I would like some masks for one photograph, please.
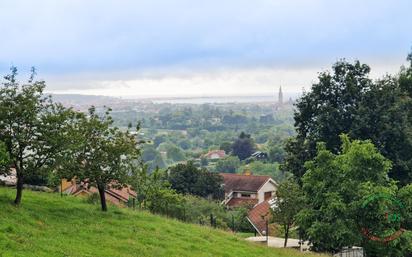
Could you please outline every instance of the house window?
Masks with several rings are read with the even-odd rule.
[[[252,196],[249,194],[242,193],[241,196],[241,197],[245,197],[249,198]]]
[[[264,195],[264,200],[266,201],[271,199],[272,197],[272,192],[265,192]]]

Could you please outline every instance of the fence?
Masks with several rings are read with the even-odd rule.
[[[340,252],[333,255],[335,257],[362,257],[366,256],[364,254],[363,248],[359,247],[354,247],[350,248],[345,248]]]

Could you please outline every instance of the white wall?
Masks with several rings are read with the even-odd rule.
[[[275,191],[276,193],[277,188],[269,179],[260,189],[258,192],[258,203],[260,203],[264,201],[264,193],[267,192],[272,192],[272,196],[274,196]]]

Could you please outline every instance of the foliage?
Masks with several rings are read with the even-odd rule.
[[[219,159],[216,164],[216,166],[215,168],[217,172],[232,173],[236,173],[236,171],[239,167],[241,164],[239,158],[236,156],[229,156],[223,159]]]
[[[269,139],[267,145],[269,160],[272,162],[282,163],[284,159],[285,152],[284,147],[284,141],[280,136],[276,136]]]
[[[0,88],[0,141],[5,143],[10,161],[1,165],[0,169],[0,173],[8,173],[11,165],[16,169],[17,181],[17,191],[14,203],[19,205],[22,197],[23,185],[27,177],[34,176],[47,176],[55,164],[55,155],[65,147],[65,134],[70,123],[69,121],[74,114],[71,110],[65,109],[62,105],[53,103],[52,99],[43,95],[43,91],[45,87],[45,81],[34,81],[35,71],[33,67],[32,73],[27,83],[21,85],[17,80],[17,68],[11,67],[11,74],[4,77],[5,81]]]
[[[147,144],[145,144],[142,149],[142,157],[141,157],[144,162],[152,161],[156,159],[160,154],[153,145]]]
[[[87,116],[84,115],[80,116],[75,125],[71,139],[71,143],[59,154],[60,164],[58,171],[62,178],[71,179],[75,178],[86,183],[90,187],[97,187],[101,200],[101,206],[103,211],[107,211],[105,195],[105,190],[109,188],[121,188],[127,186],[134,163],[140,156],[140,151],[136,137],[128,131],[124,132],[115,127],[110,126],[113,124],[109,108],[103,117],[99,117],[96,113],[95,108],[91,106]]]
[[[208,159],[202,156],[200,160],[200,163],[202,167],[207,166],[209,162]]]
[[[150,173],[149,173],[147,165],[141,164],[134,167],[133,177],[130,181],[132,188],[137,192],[137,202],[139,207],[145,209],[149,210],[153,213],[179,218],[183,215],[181,206],[184,200],[182,196],[178,194],[172,189],[171,189],[165,173],[161,170],[157,169]]]
[[[213,215],[213,219],[216,220],[216,227],[223,229],[228,229],[233,227],[237,231],[251,231],[251,227],[246,218],[248,208],[238,208],[234,210],[227,210],[220,202],[188,194],[186,195],[178,194],[175,190],[170,187],[170,183],[167,180],[167,174],[159,169],[149,174],[146,165],[137,166],[131,183],[133,188],[137,194],[137,202],[139,208],[146,209],[154,213],[172,217],[184,221],[197,224],[210,225],[210,215]]]
[[[149,165],[149,170],[152,171],[158,169],[165,168],[166,166],[166,165],[161,155],[156,155],[155,159],[152,161],[146,163]]]
[[[372,193],[383,191],[389,194],[396,192],[396,186],[393,181],[388,180],[387,175],[391,167],[391,162],[381,155],[373,144],[369,141],[350,140],[344,134],[342,141],[341,154],[337,155],[326,149],[325,144],[319,144],[317,156],[306,164],[307,171],[302,179],[304,192],[306,196],[308,206],[297,215],[297,223],[303,230],[306,236],[313,244],[313,250],[335,252],[346,246],[361,245],[368,249],[369,243],[363,236],[361,232],[363,227],[377,227],[377,222],[368,218],[382,214],[373,209],[362,208],[362,204]],[[387,245],[389,251],[401,247],[397,241]]]
[[[177,162],[185,160],[184,152],[177,146],[173,145],[168,145],[167,149],[166,147],[167,154],[167,158],[172,160],[175,162]]]
[[[154,141],[154,146],[157,147],[158,147],[161,143],[166,142],[167,138],[167,136],[163,134],[159,135],[158,135],[154,138],[153,143]]]
[[[226,142],[222,142],[219,146],[219,149],[222,150],[224,150],[226,154],[230,154],[231,150],[232,150],[232,146],[231,142],[225,141]]]
[[[376,144],[381,153],[393,162],[393,168],[389,174],[391,178],[398,180],[402,185],[412,182],[412,173],[411,169],[412,165],[412,96],[405,91],[400,84],[398,78],[388,76],[375,82],[364,96],[357,110],[354,122],[351,127],[350,136],[354,138],[369,139]],[[410,85],[412,88],[412,80]]]
[[[279,168],[279,164],[275,163],[266,163],[259,161],[255,161],[245,165],[243,165],[238,168],[238,173],[242,173],[246,170],[250,170],[254,175],[264,175],[272,177],[275,181],[280,182],[281,182],[290,177],[291,175],[290,173],[281,171]]]
[[[397,198],[400,202],[401,201],[404,206],[403,213],[404,222],[403,225],[405,229],[412,230],[412,183],[408,185],[403,187],[398,191]]]
[[[332,72],[321,72],[318,78],[319,82],[312,85],[311,91],[307,92],[298,101],[296,105],[297,109],[294,116],[297,135],[294,139],[289,140],[285,149],[287,153],[282,169],[292,171],[299,179],[304,174],[304,162],[312,159],[316,154],[316,143],[320,141],[325,142],[326,148],[336,154],[339,150],[339,134],[348,133],[352,138],[365,140],[370,139],[378,148],[381,153],[392,161],[393,167],[389,175],[404,185],[412,182],[412,176],[410,168],[412,164],[412,97],[410,88],[412,88],[411,67],[402,69],[399,76],[393,77],[388,76],[375,82],[368,78],[370,67],[357,61],[352,64],[342,60],[333,65]]]
[[[6,146],[3,142],[0,142],[0,166],[5,166],[10,162],[9,157]]]
[[[178,193],[185,194],[190,194],[199,196],[204,197],[211,197],[215,199],[221,199],[223,196],[223,189],[221,186],[223,178],[218,174],[210,172],[203,168],[197,168],[191,161],[186,164],[179,164],[170,168],[169,167],[167,180],[170,182],[172,188],[176,190]]]
[[[232,147],[232,151],[235,156],[239,157],[240,160],[243,160],[249,157],[255,151],[256,147],[254,142],[250,135],[243,132],[242,131],[237,140],[233,143]]]
[[[283,247],[286,247],[290,229],[295,223],[295,217],[304,207],[304,196],[300,186],[296,183],[294,179],[289,179],[279,184],[276,193],[275,202],[275,206],[272,211],[273,220],[279,224],[283,226],[285,242]]]

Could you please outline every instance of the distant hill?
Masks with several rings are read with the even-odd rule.
[[[24,191],[22,206],[17,208],[11,204],[15,191],[14,189],[0,187],[0,256],[29,256],[48,257],[52,256],[79,257],[88,256],[93,257],[170,256],[256,256],[263,257],[267,256],[280,257],[312,257],[320,255],[304,254],[291,249],[280,249],[268,248],[244,241],[230,233],[206,227],[184,223],[151,214],[144,211],[134,211],[130,209],[121,209],[111,206],[108,213],[101,212],[98,205],[87,204],[84,200],[69,196],[61,198],[59,194]]]

